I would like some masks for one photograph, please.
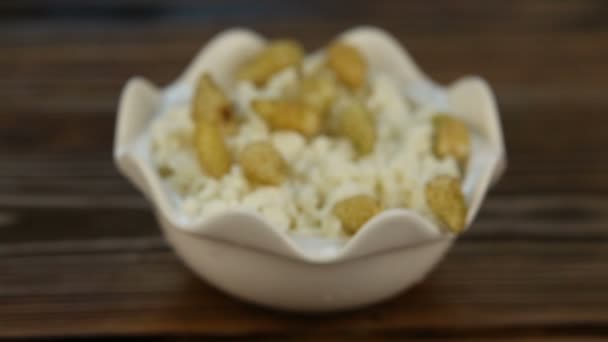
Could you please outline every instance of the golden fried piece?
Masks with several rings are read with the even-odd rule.
[[[273,130],[290,130],[298,132],[307,137],[312,136],[320,131],[322,127],[319,111],[313,107],[298,101],[286,100],[262,99],[252,100],[252,107],[266,122]]]
[[[268,185],[280,185],[286,178],[288,170],[288,166],[278,150],[269,142],[265,141],[261,141],[247,145],[240,154],[239,158],[239,162],[246,177],[249,181],[255,184]]]
[[[173,175],[174,171],[169,166],[165,165],[160,165],[158,168],[158,172],[161,177],[163,178],[167,178]]]
[[[195,134],[195,147],[200,166],[209,176],[219,179],[230,170],[231,164],[231,158],[230,153],[225,143],[219,124],[206,120],[201,120],[196,123]]]
[[[237,78],[243,80],[248,80],[259,86],[264,84],[277,72],[287,67],[298,65],[301,61],[304,54],[304,50],[298,42],[291,40],[277,40],[268,44],[268,46],[250,61],[241,67],[237,74]]]
[[[464,123],[446,114],[439,114],[433,118],[434,133],[433,142],[433,153],[439,158],[444,158],[448,156],[454,157],[461,167],[464,168],[468,160],[470,153],[470,138],[468,130]]]
[[[302,79],[299,89],[298,97],[300,101],[309,105],[317,109],[321,115],[326,113],[336,96],[337,90],[337,86],[332,76],[325,72],[319,71]]]
[[[335,42],[328,48],[327,55],[327,61],[328,65],[336,74],[339,80],[352,89],[357,89],[363,86],[366,80],[367,74],[367,65],[365,59],[355,47],[343,42]]]
[[[212,122],[220,124],[224,133],[232,134],[236,132],[237,124],[232,105],[228,98],[212,78],[210,74],[205,72],[199,77],[193,98],[191,115],[193,122],[197,123],[202,120],[206,120]]]
[[[375,126],[371,115],[361,103],[355,101],[344,110],[339,113],[338,120],[337,132],[341,135],[349,139],[360,155],[367,155],[373,151],[376,139]]]
[[[461,190],[461,184],[459,179],[451,176],[438,176],[428,182],[425,187],[425,193],[427,202],[431,210],[438,219],[447,226],[450,231],[454,233],[459,233],[464,229],[467,212],[464,196]]]
[[[368,195],[362,195],[356,195],[342,200],[334,205],[333,212],[342,223],[342,227],[347,234],[354,234],[370,219],[381,211],[381,208],[375,199]]]

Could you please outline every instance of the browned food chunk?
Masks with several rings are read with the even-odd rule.
[[[191,113],[192,120],[196,123],[202,120],[206,120],[220,125],[225,133],[232,134],[236,132],[237,124],[232,105],[228,98],[214,80],[209,73],[204,73],[199,77],[193,98]]]
[[[366,80],[367,74],[367,65],[365,60],[359,51],[355,47],[343,42],[334,42],[329,48],[327,52],[327,61],[328,65],[336,74],[339,80],[352,89],[357,89],[362,87]]]
[[[252,100],[252,107],[266,122],[273,130],[290,130],[298,132],[307,137],[315,135],[321,130],[322,126],[321,118],[318,110],[300,101],[286,100],[262,99]]]
[[[438,219],[452,232],[459,233],[464,229],[467,211],[467,209],[463,194],[461,190],[461,184],[459,179],[451,176],[438,176],[427,183],[425,189],[426,200],[431,210]]]
[[[319,110],[319,114],[325,114],[331,105],[336,96],[337,90],[336,83],[332,75],[327,72],[318,71],[308,76],[303,78],[300,84],[298,98],[303,102]]]
[[[166,165],[159,165],[158,167],[158,171],[159,175],[163,178],[167,178],[171,176],[174,173],[173,169]]]
[[[276,73],[287,67],[298,65],[301,61],[304,55],[304,51],[300,44],[292,40],[277,40],[268,44],[268,46],[258,54],[250,61],[241,67],[237,74],[237,78],[243,80],[248,80],[259,86],[264,84]]]
[[[255,184],[266,185],[279,185],[284,181],[287,176],[288,168],[287,164],[279,152],[270,142],[265,141],[261,141],[247,145],[240,154],[239,158],[239,162],[246,177],[249,181]]]
[[[349,139],[360,155],[367,155],[373,151],[376,139],[375,125],[372,116],[362,104],[356,101],[354,101],[346,107],[346,109],[341,111],[338,116],[338,123],[337,132],[341,135]]]
[[[439,158],[444,158],[450,156],[454,158],[463,169],[466,165],[470,154],[470,138],[468,130],[464,123],[446,114],[440,114],[433,118],[434,133],[433,150],[434,154]]]
[[[381,207],[375,199],[368,195],[356,195],[342,200],[334,205],[333,212],[342,223],[342,227],[347,234],[354,234],[370,219],[381,211]]]
[[[229,171],[231,166],[231,158],[230,153],[225,143],[219,124],[206,120],[202,120],[196,123],[195,132],[195,147],[200,166],[208,176],[219,179]]]

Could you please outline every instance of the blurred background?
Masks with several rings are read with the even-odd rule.
[[[575,341],[608,339],[608,134],[608,2],[596,0],[436,1],[295,1],[261,0],[257,1],[23,0],[0,3],[0,336],[177,336],[190,335],[247,337],[350,334],[354,337],[387,336],[431,339],[494,340],[530,337],[536,340],[573,336]],[[172,81],[201,47],[215,34],[234,25],[252,28],[270,37],[294,37],[310,49],[320,48],[339,32],[362,23],[387,29],[401,41],[431,78],[448,84],[465,75],[476,74],[487,79],[495,91],[502,116],[509,161],[507,174],[490,195],[476,222],[434,274],[422,284],[390,302],[360,311],[321,319],[278,314],[239,303],[206,286],[183,267],[168,248],[144,199],[114,169],[111,153],[119,92],[129,77],[139,74],[162,86]]]

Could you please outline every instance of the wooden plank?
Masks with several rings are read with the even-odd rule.
[[[77,251],[85,249],[94,252],[98,250],[95,243],[99,242],[101,250],[114,243],[126,246],[131,242],[137,246],[142,238],[146,240],[153,239],[158,246],[163,244],[157,222],[147,204],[137,194],[130,200],[121,197],[117,200],[101,195],[88,195],[93,198],[100,197],[95,202],[82,194],[69,201],[60,195],[49,198],[45,205],[39,198],[19,206],[18,201],[0,198],[0,255],[30,255],[71,252],[70,245]],[[555,241],[603,241],[608,242],[608,200],[603,196],[557,194],[553,195],[516,195],[490,196],[484,205],[478,218],[469,231],[461,237],[465,241],[530,241],[551,243]]]
[[[181,0],[168,3],[160,0],[144,2],[139,0],[121,1],[89,1],[85,3],[72,0],[53,1],[52,5],[44,1],[29,0],[25,1],[3,1],[0,7],[0,18],[4,21],[28,21],[44,19],[53,23],[71,22],[82,23],[96,22],[105,24],[128,21],[135,22],[158,20],[170,23],[189,22],[211,24],[220,22],[229,25],[248,23],[261,23],[270,21],[283,27],[287,23],[307,22],[309,31],[319,26],[326,27],[336,23],[349,26],[363,22],[380,23],[391,28],[395,26],[406,26],[410,32],[476,32],[482,30],[490,32],[515,31],[519,32],[560,31],[584,31],[601,30],[606,27],[607,5],[601,1],[559,1],[541,0],[529,1],[521,0],[505,2],[501,1],[459,1],[457,5],[450,1],[434,1],[432,7],[425,1],[407,2],[384,0],[371,2],[366,1],[332,2],[320,0],[310,0],[306,2],[288,2],[276,0],[251,1],[203,1]]]
[[[605,242],[520,242],[496,241],[488,243],[460,241],[434,273],[422,284],[390,301],[367,309],[340,314],[317,316],[286,315],[240,303],[203,284],[181,265],[171,252],[152,250],[54,255],[3,257],[0,261],[0,336],[111,334],[201,334],[226,336],[323,334],[327,333],[370,334],[376,333],[413,334],[435,331],[451,336],[500,335],[517,336],[535,329],[551,334],[562,334],[567,326],[574,331],[605,333],[608,326],[608,273],[601,271],[608,267]]]
[[[25,38],[18,28],[3,31],[0,65],[11,81],[25,71],[29,83],[41,76],[53,80],[61,79],[94,80],[113,78],[123,79],[134,74],[148,75],[156,82],[164,84],[176,77],[178,73],[211,36],[226,27],[201,28],[194,26],[129,28],[127,32],[121,27],[90,31],[84,28],[74,33],[74,28],[57,29],[51,26],[46,30],[56,33],[55,44],[46,44],[49,39],[46,31]],[[412,34],[396,29],[390,31],[402,42],[430,75],[442,82],[450,81],[464,74],[477,73],[488,77],[492,83],[530,86],[542,84],[553,85],[561,83],[572,86],[574,81],[586,79],[583,87],[601,84],[602,78],[594,72],[595,68],[606,69],[602,56],[608,48],[595,42],[607,40],[608,32],[550,34],[546,33],[522,34],[514,33],[494,34],[477,32],[446,35]],[[311,49],[320,47],[340,32],[339,28],[310,33],[294,23],[294,27],[284,33],[301,40]],[[253,26],[254,29],[265,31],[262,27]]]

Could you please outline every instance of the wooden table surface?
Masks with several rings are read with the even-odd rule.
[[[608,341],[608,12],[607,1],[328,1],[171,1],[22,1],[1,1],[0,7],[0,337],[133,336],[167,340],[200,336],[268,340],[326,337],[467,341]],[[294,36],[310,48],[318,48],[341,30],[363,23],[379,25],[394,33],[411,51],[423,69],[439,82],[450,82],[465,74],[478,74],[488,79],[495,90],[501,111],[510,164],[504,178],[491,193],[476,222],[434,272],[422,284],[385,303],[352,312],[315,316],[279,313],[233,300],[198,279],[181,264],[162,238],[147,202],[116,172],[111,155],[117,100],[123,84],[131,75],[143,75],[159,85],[168,84],[212,35],[232,25],[252,27],[269,36]]]

